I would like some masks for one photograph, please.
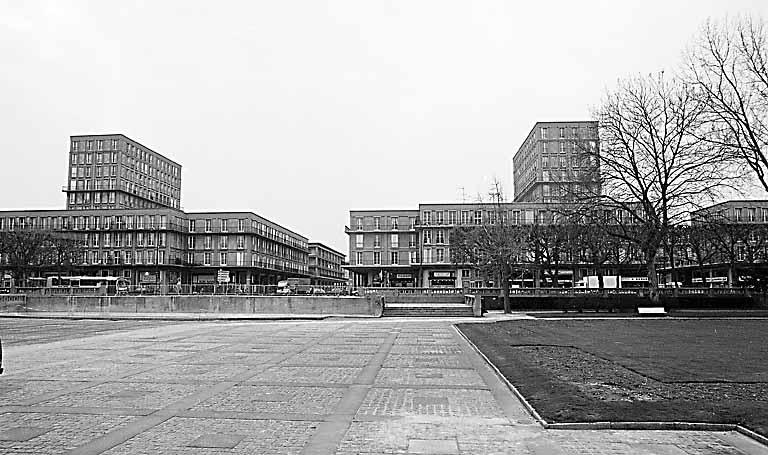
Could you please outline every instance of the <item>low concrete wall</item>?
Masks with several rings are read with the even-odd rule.
[[[380,297],[372,296],[362,297],[310,296],[182,296],[118,296],[112,297],[102,296],[28,296],[25,303],[10,303],[0,306],[1,312],[88,312],[121,313],[211,313],[234,314],[308,314],[372,316],[380,317],[383,310],[383,304]]]
[[[436,294],[432,295],[422,294],[405,294],[383,293],[386,303],[409,304],[433,304],[456,303],[464,303],[464,294]]]

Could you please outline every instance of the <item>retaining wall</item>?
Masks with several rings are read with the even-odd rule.
[[[635,295],[587,296],[527,296],[523,297],[511,296],[511,305],[513,310],[608,310],[632,312],[639,306],[651,304],[649,299]],[[718,296],[694,295],[677,297],[667,296],[661,296],[660,302],[667,310],[680,309],[759,309],[761,305],[756,298],[743,296]],[[503,298],[494,296],[482,296],[482,305],[484,310],[498,310],[503,309]]]
[[[132,313],[213,313],[236,314],[305,314],[371,316],[380,317],[383,310],[381,299],[374,296],[362,297],[319,296],[180,296],[27,296],[26,302],[0,302],[0,312],[87,312]]]

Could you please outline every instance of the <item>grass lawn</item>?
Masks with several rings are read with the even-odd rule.
[[[459,329],[487,356],[548,422],[631,421],[669,421],[737,423],[768,437],[768,320],[674,320],[581,320],[533,320],[458,324]]]

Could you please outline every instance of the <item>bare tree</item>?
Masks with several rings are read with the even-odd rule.
[[[559,273],[563,268],[562,266],[565,258],[572,257],[571,250],[575,232],[573,226],[569,223],[555,223],[553,218],[550,222],[540,223],[536,223],[530,226],[528,233],[529,233],[528,243],[533,252],[535,258],[535,262],[540,270],[549,277],[553,287],[559,287]]]
[[[42,263],[46,265],[54,267],[59,277],[61,277],[63,272],[71,269],[76,262],[77,258],[80,253],[80,243],[74,235],[54,232],[47,232],[42,248]]]
[[[706,287],[707,281],[705,272],[707,264],[711,263],[717,255],[717,249],[713,243],[712,234],[707,224],[700,221],[694,221],[693,225],[684,227],[687,250],[686,248],[687,258],[696,264],[702,282],[702,286]]]
[[[766,155],[768,140],[768,38],[768,29],[762,20],[745,16],[719,21],[708,21],[702,28],[699,36],[687,52],[684,71],[686,81],[694,87],[696,94],[705,105],[705,120],[699,133],[700,138],[739,158],[741,162],[747,164],[764,189],[768,191],[768,159]]]
[[[723,190],[732,187],[734,172],[732,161],[709,143],[699,139],[695,133],[701,130],[705,105],[686,85],[677,80],[667,78],[662,73],[656,76],[635,77],[620,81],[616,89],[610,92],[596,111],[599,127],[600,149],[583,148],[583,152],[599,162],[599,192],[592,192],[585,201],[582,194],[580,204],[586,207],[588,215],[602,217],[601,225],[611,228],[603,231],[635,245],[642,254],[647,270],[651,301],[658,302],[657,256],[672,228],[687,222],[691,211],[720,196]]]
[[[48,236],[46,232],[28,229],[3,232],[0,235],[0,251],[6,260],[8,269],[12,272],[15,286],[24,285],[29,272],[41,264],[43,248]]]
[[[490,193],[490,203],[480,205],[486,209],[487,215],[479,226],[457,226],[451,233],[451,248],[452,262],[472,264],[486,274],[492,276],[497,277],[501,287],[505,314],[511,312],[511,304],[509,292],[509,280],[514,266],[519,260],[526,243],[527,237],[526,231],[519,226],[510,223],[505,213],[504,196],[500,183],[495,182]]]

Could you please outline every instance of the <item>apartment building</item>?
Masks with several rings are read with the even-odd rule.
[[[353,286],[374,286],[415,287],[419,281],[418,273],[419,255],[419,238],[416,226],[419,210],[361,210],[350,212],[350,223],[344,230],[349,236],[349,264],[347,268],[350,272]]]
[[[513,157],[514,202],[560,202],[565,201],[583,192],[599,194],[599,168],[593,154],[598,149],[597,122],[591,121],[575,121],[571,122],[537,122],[533,127]]]
[[[347,280],[342,267],[345,261],[345,255],[319,242],[311,242],[307,245],[309,249],[308,260],[309,273],[313,284],[324,286],[341,286],[346,285]]]
[[[309,248],[306,237],[252,212],[185,212],[181,210],[181,165],[121,134],[70,136],[68,184],[63,189],[67,195],[66,210],[40,210],[0,211],[0,231],[37,230],[50,231],[77,240],[77,251],[70,267],[72,272],[88,275],[124,277],[134,284],[151,283],[174,284],[180,280],[185,284],[215,283],[223,273],[232,284],[275,284],[286,277],[307,277]],[[0,252],[0,273],[9,259]],[[41,265],[36,272],[42,275],[53,271]]]
[[[347,268],[352,276],[354,286],[413,287],[463,287],[480,285],[484,278],[477,269],[469,265],[455,262],[451,254],[451,231],[458,226],[479,226],[502,215],[506,222],[523,225],[552,223],[557,208],[556,204],[538,203],[508,203],[499,205],[476,203],[447,203],[441,204],[423,203],[413,210],[356,210],[350,212],[350,225],[344,228],[349,237],[350,262]],[[572,273],[564,267],[563,274]]]
[[[152,283],[173,284],[180,280],[185,284],[204,284],[216,282],[219,270],[227,272],[230,282],[241,284],[275,284],[284,277],[308,275],[307,257],[308,251],[306,238],[250,212],[185,213],[177,209],[147,209],[51,210],[0,211],[0,232],[24,230],[42,230],[63,234],[78,241],[78,248],[70,268],[73,273],[91,276],[118,276],[126,278],[132,284]],[[54,269],[41,267],[38,271],[42,276]],[[0,270],[7,259],[0,256]]]
[[[166,207],[178,209],[181,207],[181,165],[156,152],[134,140],[120,134],[108,134],[106,135],[85,135],[71,136],[67,184],[62,190],[67,194],[66,208],[72,210],[127,208],[157,208]]]

